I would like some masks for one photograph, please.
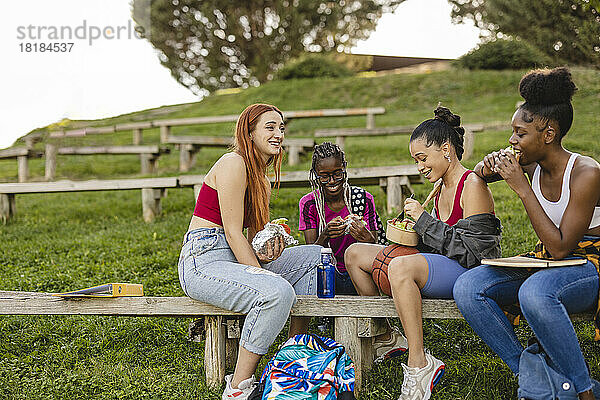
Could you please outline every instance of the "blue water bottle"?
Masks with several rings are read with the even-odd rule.
[[[321,248],[321,262],[318,266],[317,277],[317,296],[320,298],[333,298],[335,295],[335,262],[331,248]]]

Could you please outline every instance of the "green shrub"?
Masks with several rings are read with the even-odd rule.
[[[350,76],[352,73],[346,66],[324,55],[318,54],[311,54],[291,61],[276,73],[275,79],[284,80],[308,78],[329,77],[337,77]]]
[[[470,69],[492,69],[496,70],[511,69],[521,69],[551,65],[551,60],[534,47],[520,40],[512,40],[498,39],[480,45],[458,59],[458,64],[463,67]]]

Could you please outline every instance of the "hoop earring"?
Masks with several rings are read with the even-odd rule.
[[[451,159],[449,155],[449,153],[445,154],[444,156],[449,163],[451,163]]]

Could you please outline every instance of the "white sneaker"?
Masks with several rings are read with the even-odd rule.
[[[246,400],[252,392],[257,384],[254,376],[240,382],[237,388],[231,388],[231,382],[234,374],[230,374],[225,376],[226,387],[222,395],[222,400]]]
[[[373,345],[375,353],[375,363],[379,363],[391,358],[403,355],[408,350],[408,343],[406,337],[396,328],[392,326],[390,338],[386,341],[373,341]]]
[[[404,378],[401,395],[398,400],[427,400],[430,398],[434,388],[441,380],[444,374],[445,364],[428,353],[425,356],[428,364],[422,368],[412,368],[402,363]]]

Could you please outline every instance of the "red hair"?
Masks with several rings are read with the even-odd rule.
[[[281,165],[283,154],[281,150],[278,154],[270,158],[266,163],[260,155],[250,137],[251,133],[255,130],[260,116],[266,112],[273,111],[277,112],[283,119],[283,114],[277,107],[266,104],[252,104],[245,109],[240,115],[237,121],[236,126],[233,150],[240,155],[241,155],[245,162],[247,175],[247,186],[245,200],[245,209],[251,211],[248,215],[249,225],[256,232],[262,229],[265,224],[269,221],[269,197],[268,182],[265,178],[268,166],[273,164],[275,174],[276,186],[279,187]]]

